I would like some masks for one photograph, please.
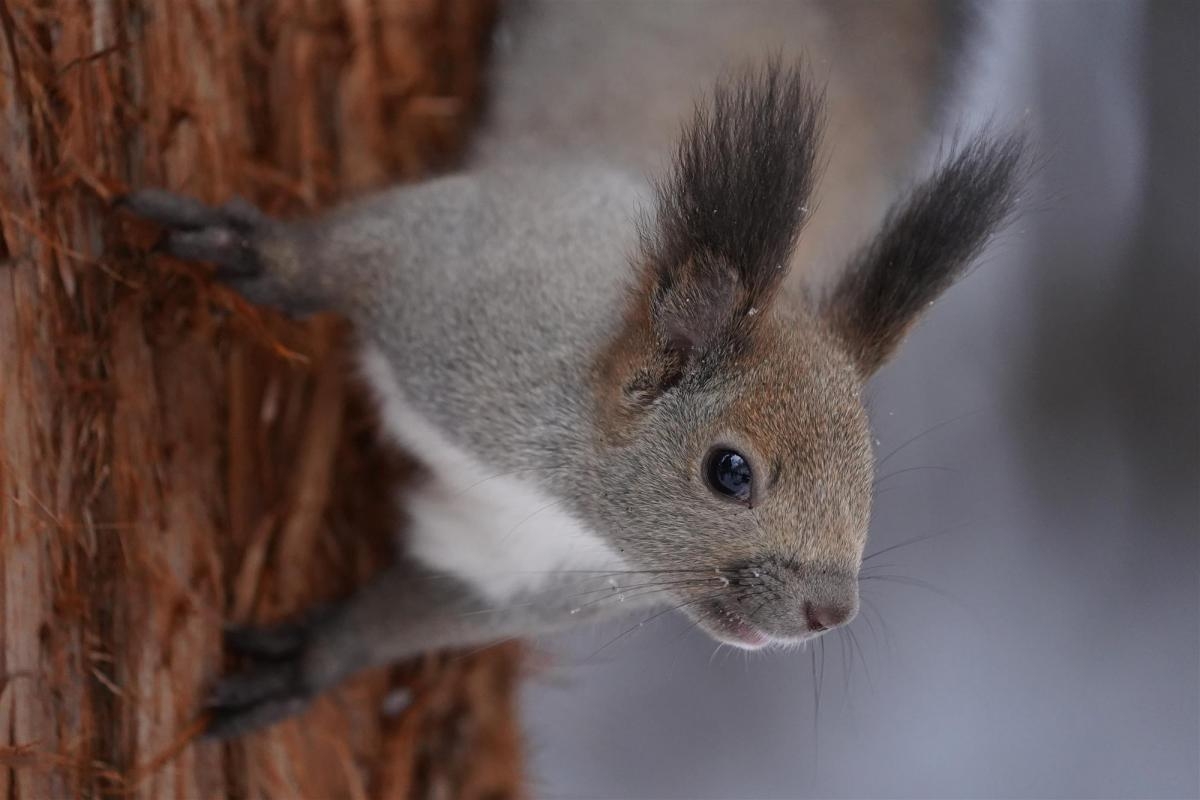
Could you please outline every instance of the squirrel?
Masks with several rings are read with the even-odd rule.
[[[237,200],[218,207],[157,189],[138,190],[122,200],[127,210],[164,226],[163,247],[174,256],[213,263],[218,277],[250,299],[296,313],[325,308],[346,315],[356,330],[359,365],[381,411],[383,433],[420,463],[424,476],[404,498],[407,522],[395,564],[343,602],[280,625],[230,629],[226,646],[252,661],[250,669],[218,679],[208,701],[210,735],[234,736],[299,712],[316,695],[357,671],[429,651],[539,634],[651,606],[675,607],[716,640],[747,649],[802,642],[849,622],[858,608],[857,580],[870,518],[874,453],[861,390],[922,313],[949,287],[1014,211],[1026,156],[1023,136],[985,131],[965,140],[894,203],[830,286],[820,290],[790,279],[815,208],[827,101],[803,66],[782,53],[716,80],[678,134],[670,166],[648,181],[626,160],[509,158],[485,140],[482,157],[459,174],[382,191],[308,220],[278,221]],[[547,4],[545,13],[588,14],[601,4]]]

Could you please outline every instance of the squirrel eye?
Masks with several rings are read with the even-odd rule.
[[[752,483],[752,474],[750,466],[745,457],[735,451],[726,449],[717,449],[710,454],[704,467],[706,483],[717,493],[745,503],[750,500]]]

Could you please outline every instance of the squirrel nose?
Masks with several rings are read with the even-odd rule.
[[[804,613],[808,628],[814,632],[822,632],[847,622],[853,614],[853,609],[847,606],[818,604],[811,602],[806,602],[804,606]]]

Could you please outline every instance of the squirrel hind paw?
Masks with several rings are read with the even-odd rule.
[[[311,701],[311,693],[305,685],[297,661],[257,665],[246,671],[223,677],[216,682],[206,700],[205,707],[208,714],[208,721],[203,734],[205,738],[225,739],[241,735],[301,713]]]
[[[300,714],[308,707],[310,700],[306,697],[285,697],[266,700],[251,705],[228,708],[213,708],[209,709],[206,725],[201,735],[205,740],[228,740],[257,731]]]

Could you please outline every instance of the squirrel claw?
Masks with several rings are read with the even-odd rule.
[[[326,603],[317,605],[290,620],[268,625],[238,624],[226,624],[223,634],[225,646],[229,652],[259,660],[279,660],[297,657],[308,642],[313,629],[333,615],[336,604]]]
[[[257,666],[247,671],[223,677],[214,685],[207,698],[206,705],[211,709],[234,708],[257,704],[267,699],[297,695],[297,687],[302,686],[296,666],[290,663]]]
[[[222,740],[234,738],[252,732],[301,713],[308,705],[311,699],[306,695],[267,698],[240,706],[218,707],[210,707],[207,725],[202,734],[203,738],[213,740]]]
[[[207,738],[222,739],[239,735],[299,713],[308,705],[312,693],[303,680],[300,653],[289,658],[258,664],[245,671],[220,678],[212,688],[205,703],[210,718],[203,734]]]

